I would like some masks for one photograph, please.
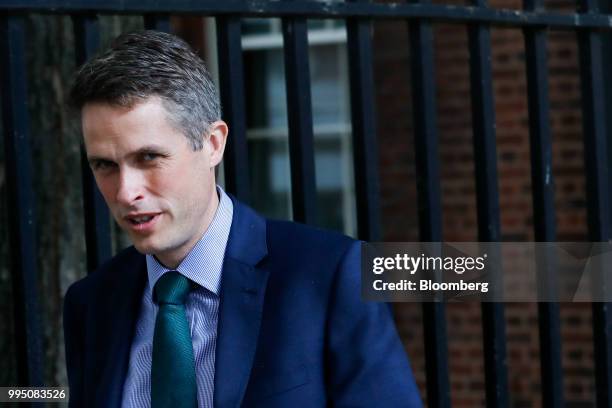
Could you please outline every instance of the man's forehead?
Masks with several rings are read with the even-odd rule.
[[[181,132],[171,125],[167,119],[165,110],[158,100],[151,100],[135,105],[131,108],[103,103],[90,103],[83,107],[82,116],[83,133],[85,145],[88,150],[95,149],[112,149],[121,148],[125,153],[139,150],[145,147],[167,148],[180,142],[186,143],[186,139]]]
[[[81,113],[83,131],[92,131],[104,129],[104,131],[115,130],[143,130],[154,129],[162,127],[167,128],[171,127],[168,112],[163,105],[161,99],[156,97],[152,97],[129,106],[125,106],[101,102],[90,102],[83,106]]]

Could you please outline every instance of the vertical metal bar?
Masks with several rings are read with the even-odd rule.
[[[307,23],[305,18],[297,17],[285,17],[282,22],[284,46],[284,52],[289,138],[292,191],[293,213],[294,220],[308,224],[316,224],[316,191],[314,157],[314,149],[309,67],[307,33]]]
[[[477,196],[478,240],[486,242],[495,242],[500,240],[500,225],[495,136],[495,118],[491,68],[491,48],[489,27],[484,24],[470,24],[468,28],[470,55],[470,69],[473,135]],[[509,402],[508,394],[504,312],[503,303],[482,303],[483,344],[484,350],[486,393],[486,407],[506,407]],[[486,7],[486,0],[475,0],[473,6]]]
[[[526,59],[526,70],[528,90],[528,113],[530,130],[533,202],[535,237],[537,241],[554,242],[556,238],[556,226],[554,208],[554,190],[552,170],[552,143],[549,119],[549,107],[547,61],[546,38],[544,27],[532,28],[524,28]],[[525,10],[534,12],[542,7],[543,0],[525,0]]]
[[[607,242],[610,238],[610,212],[608,190],[609,177],[606,158],[607,150],[606,134],[607,130],[604,88],[602,87],[604,76],[602,63],[601,34],[587,29],[582,29],[577,32],[580,57],[584,140],[584,155],[587,197],[587,214],[590,240],[594,242]],[[597,407],[612,407],[612,326],[611,303],[592,303],[596,393]],[[599,12],[596,0],[580,0],[577,11],[590,14]],[[600,280],[605,294],[610,284],[609,277],[603,275]]]
[[[218,54],[220,79],[220,93],[225,119],[229,123],[230,130],[224,162],[226,189],[242,201],[249,202],[250,196],[246,131],[246,111],[245,106],[243,57],[241,45],[241,20],[237,17],[222,16],[216,18]]]
[[[418,20],[409,24],[411,51],[411,68],[416,168],[420,240],[424,242],[440,242],[442,238],[442,218],[436,114],[434,60],[433,52],[434,48],[432,26],[428,20]],[[429,406],[437,408],[450,407],[450,394],[445,309],[445,304],[441,302],[423,303],[424,342],[426,358],[427,400]]]
[[[87,254],[87,267],[89,272],[93,272],[105,260],[111,258],[111,237],[109,212],[104,200],[96,184],[87,160],[83,146],[81,152],[81,158],[84,212],[85,216],[85,231]],[[99,46],[99,30],[97,17],[93,15],[80,15],[72,17],[75,37],[75,53],[77,66],[81,65],[96,52]]]
[[[11,258],[10,262],[13,296],[16,344],[17,378],[20,385],[43,386],[42,336],[37,281],[35,214],[32,172],[32,162],[29,136],[25,55],[25,35],[23,18],[3,15],[0,19],[0,56],[3,62],[0,67],[0,87],[2,91],[3,123],[5,150],[7,181],[8,226]]]
[[[546,41],[544,28],[524,28],[526,59],[526,68],[528,91],[528,104],[530,135],[530,144],[535,240],[539,242],[555,242],[556,232],[552,167],[552,144],[549,120],[549,108]],[[563,406],[563,383],[561,357],[561,341],[559,304],[555,302],[538,302],[539,322],[539,333],[543,406],[559,408]],[[540,294],[550,299],[550,290],[556,287],[556,275],[554,259],[545,253],[538,268]],[[543,0],[524,0],[524,10],[535,11],[543,8]]]
[[[144,25],[145,29],[149,30],[153,30],[165,32],[169,33],[172,32],[170,20],[169,16],[164,14],[144,14]]]
[[[358,238],[367,241],[380,240],[380,214],[378,168],[378,148],[376,138],[375,105],[372,58],[371,21],[364,19],[346,19],[347,33],[351,103],[351,116],[352,126],[354,171],[357,211]],[[351,2],[369,3],[369,0],[347,0]]]
[[[612,117],[612,78],[607,74],[604,78],[604,82],[603,86],[605,95],[606,117]],[[606,30],[601,35],[602,48],[605,50],[612,50],[612,32]],[[599,4],[600,8],[599,10],[601,14],[612,14],[612,0],[600,0]],[[609,72],[612,68],[612,53],[608,52],[604,52],[602,62],[604,72]],[[607,153],[608,172],[612,171],[612,143],[608,143],[607,145],[608,155]],[[609,125],[606,129],[608,136],[608,140],[612,140],[612,129]],[[612,185],[608,185],[608,196],[612,195]],[[610,221],[612,221],[612,217],[610,217]]]

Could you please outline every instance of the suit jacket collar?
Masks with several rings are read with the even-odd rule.
[[[234,212],[226,252],[226,257],[232,258],[239,262],[254,266],[260,262],[268,253],[266,234],[266,221],[252,209],[239,201],[232,195],[228,194],[232,200],[234,208]]]
[[[266,239],[266,221],[248,207],[238,202],[235,198],[231,197],[234,204],[234,215],[223,270],[216,350],[215,371],[214,404],[216,408],[238,407],[241,403],[247,386],[256,349],[261,322],[265,291],[269,273],[265,268],[261,267],[260,262],[268,253]]]

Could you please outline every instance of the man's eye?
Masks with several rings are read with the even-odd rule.
[[[92,168],[95,170],[104,170],[112,168],[114,165],[114,163],[109,161],[99,160],[92,163]]]
[[[146,153],[142,155],[142,159],[143,161],[148,162],[152,161],[158,158],[159,156],[158,154],[152,153]]]

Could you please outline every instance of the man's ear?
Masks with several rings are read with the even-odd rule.
[[[209,128],[207,139],[205,142],[208,146],[209,162],[211,167],[217,166],[221,161],[223,157],[224,151],[229,130],[227,125],[224,121],[220,120],[212,123]]]

